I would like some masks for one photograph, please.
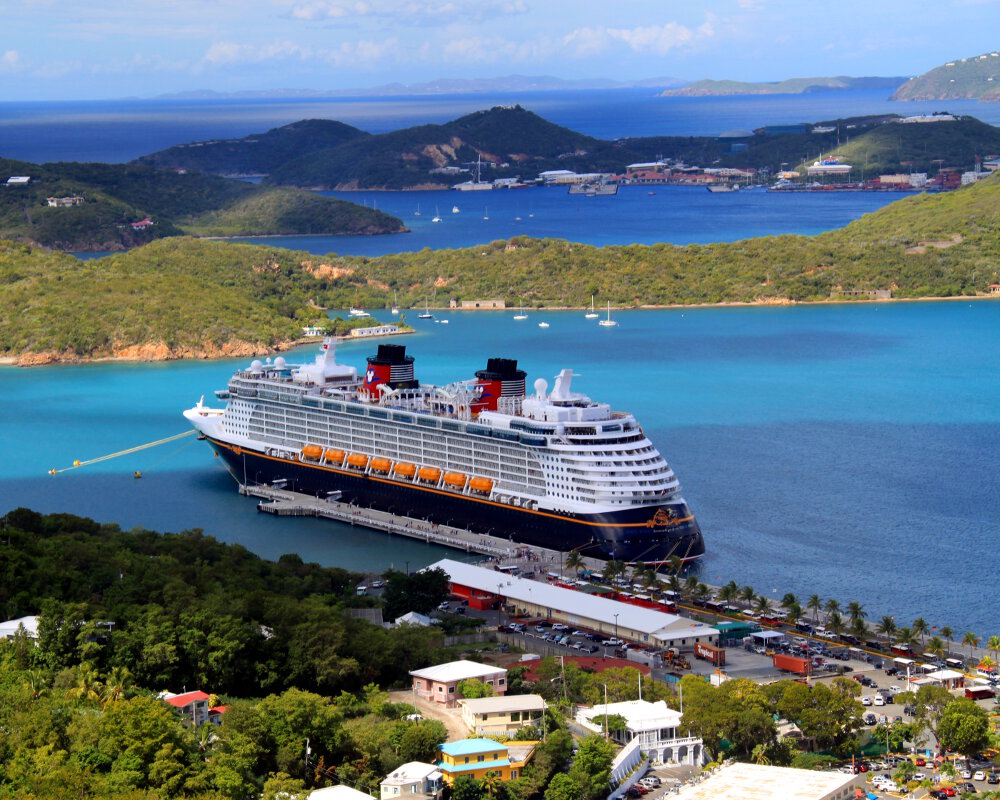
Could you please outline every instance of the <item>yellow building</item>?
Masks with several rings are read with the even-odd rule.
[[[453,785],[456,778],[464,776],[480,780],[491,774],[495,774],[505,781],[516,779],[533,755],[535,742],[522,742],[502,744],[493,740],[481,738],[472,738],[453,742],[447,742],[438,746],[439,758],[436,764],[447,784]]]

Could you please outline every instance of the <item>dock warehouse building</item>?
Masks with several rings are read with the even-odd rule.
[[[675,615],[507,574],[448,559],[431,564],[428,569],[441,568],[449,577],[452,594],[466,598],[488,594],[513,607],[520,614],[592,630],[608,636],[656,647],[693,647],[696,642],[718,645],[719,631],[707,625]]]

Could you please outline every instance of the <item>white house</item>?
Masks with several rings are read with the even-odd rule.
[[[19,628],[22,629],[29,639],[37,640],[38,636],[38,616],[27,616],[21,618],[9,620],[0,623],[0,639],[13,639]]]
[[[381,800],[395,800],[395,798],[410,798],[414,800],[423,800],[427,798],[440,798],[443,788],[443,775],[436,765],[419,762],[409,762],[400,766],[384,779],[380,785]]]
[[[494,695],[505,695],[507,686],[505,669],[466,660],[460,660],[409,672],[413,679],[412,688],[415,695],[443,704],[447,707],[454,707],[461,695],[456,688],[459,682],[466,680],[477,680],[491,686]]]
[[[642,749],[653,763],[677,763],[700,767],[704,760],[704,748],[701,738],[680,735],[678,731],[681,719],[680,712],[670,709],[664,701],[651,702],[642,700],[605,704],[599,704],[591,708],[582,709],[577,712],[576,721],[593,732],[603,732],[603,721],[606,716],[620,716],[625,719],[626,727],[625,731],[611,731],[610,736],[618,743],[625,746],[638,738]]]

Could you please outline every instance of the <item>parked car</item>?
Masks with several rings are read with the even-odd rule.
[[[987,783],[993,785],[1000,784],[1000,774],[995,772],[991,772],[987,778]]]
[[[652,789],[658,788],[662,783],[659,778],[655,776],[645,776],[638,782]]]
[[[861,698],[861,702],[863,706],[871,706],[872,704],[872,698],[868,696],[864,696]]]
[[[972,780],[978,781],[982,781],[986,779],[985,772],[981,770],[977,770],[973,775]]]

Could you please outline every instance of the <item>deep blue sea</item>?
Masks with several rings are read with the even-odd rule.
[[[527,322],[514,322],[511,312],[448,312],[449,326],[422,322],[420,332],[401,341],[415,357],[418,378],[435,383],[472,376],[492,355],[517,357],[532,381],[569,365],[578,374],[573,387],[632,412],[678,473],[687,499],[702,524],[708,549],[700,574],[711,583],[734,580],[772,598],[788,591],[862,602],[872,619],[891,612],[902,625],[921,614],[933,625],[995,633],[995,544],[1000,536],[1000,490],[996,480],[1000,447],[1000,376],[994,356],[1000,346],[1000,301],[946,302],[694,309],[620,312],[618,329],[600,328],[577,312],[531,312]],[[270,557],[294,551],[306,559],[373,572],[408,561],[411,568],[440,558],[444,550],[323,521],[275,518],[255,512],[254,501],[237,496],[234,483],[204,444],[190,439],[50,477],[46,471],[184,431],[181,410],[222,386],[240,361],[92,365],[0,370],[5,419],[0,431],[0,511],[19,505],[172,531],[196,527]],[[341,345],[339,359],[360,366],[375,342]],[[311,360],[315,345],[301,352]]]
[[[708,551],[700,575],[711,583],[735,580],[771,597],[789,591],[863,602],[871,619],[891,612],[902,625],[921,614],[933,625],[996,634],[994,555],[1000,532],[1000,493],[996,481],[1000,443],[1000,381],[995,354],[1000,346],[1000,304],[991,301],[621,312],[619,329],[600,329],[575,312],[532,314],[526,323],[514,323],[510,313],[450,313],[450,326],[428,325],[405,341],[421,379],[440,382],[473,375],[492,354],[518,358],[532,380],[571,365],[579,389],[634,413],[675,468],[705,532]],[[166,364],[100,364],[30,369],[0,368],[4,412],[0,441],[0,512],[22,505],[170,532],[195,527],[269,557],[295,551],[307,559],[362,570],[430,563],[446,551],[329,522],[258,515],[204,445],[190,439],[51,477],[46,471],[184,431],[180,411],[223,385],[239,362],[182,362]],[[363,98],[309,101],[140,101],[88,103],[0,103],[0,156],[40,162],[63,160],[123,161],[179,142],[248,134],[309,116],[339,119],[374,132],[445,120],[497,103],[519,102],[557,123],[600,137],[713,134],[732,129],[878,113],[946,110],[1000,123],[1000,104],[892,104],[872,91],[750,98],[659,98],[646,91],[549,93],[515,97]],[[557,189],[461,194],[453,192],[341,194],[400,216],[412,232],[394,237],[285,238],[266,241],[322,253],[365,254],[468,246],[521,233],[599,244],[727,241],[768,234],[817,232],[839,227],[895,198],[876,194],[711,193],[678,187],[626,188],[613,198],[572,197]],[[350,343],[339,351],[342,360],[360,365],[375,343]]]

